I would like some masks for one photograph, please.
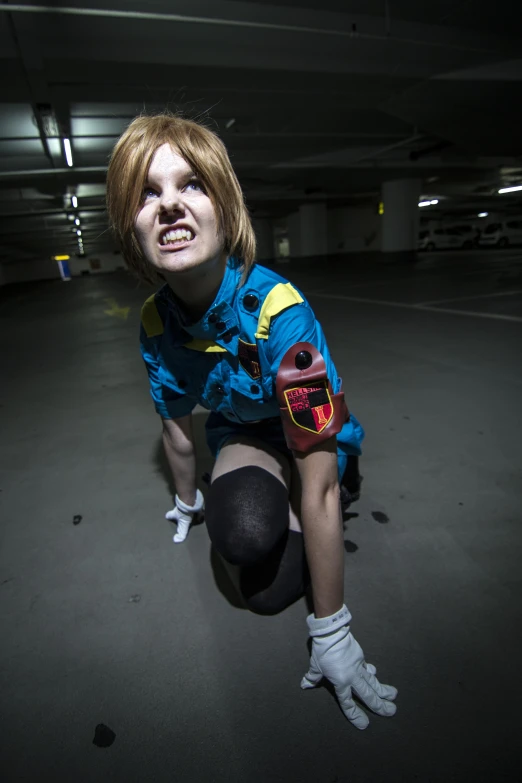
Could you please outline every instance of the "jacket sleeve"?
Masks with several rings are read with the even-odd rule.
[[[342,384],[330,355],[322,329],[307,302],[303,301],[282,312],[271,321],[267,352],[287,444],[291,449],[302,452],[308,452],[316,445],[339,433],[350,417],[344,398]]]
[[[165,419],[177,419],[189,414],[196,405],[196,400],[187,395],[180,389],[175,380],[161,365],[158,358],[159,348],[159,340],[155,337],[148,337],[142,324],[140,332],[140,349],[148,373],[150,392],[157,413]]]

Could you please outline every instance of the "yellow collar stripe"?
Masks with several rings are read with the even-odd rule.
[[[213,341],[209,341],[197,339],[194,339],[190,342],[185,344],[184,347],[194,350],[204,352],[226,352],[228,350]]]
[[[287,308],[296,304],[302,303],[304,300],[293,286],[289,283],[279,283],[271,289],[264,301],[259,315],[257,331],[255,337],[259,339],[268,339],[271,319]]]
[[[162,334],[164,330],[163,323],[157,309],[155,302],[155,296],[154,294],[145,301],[141,311],[141,320],[146,333],[149,338]]]

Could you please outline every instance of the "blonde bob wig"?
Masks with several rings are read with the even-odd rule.
[[[216,134],[197,122],[169,113],[136,117],[117,142],[110,159],[107,177],[107,205],[110,223],[121,245],[124,259],[128,267],[142,282],[153,285],[163,282],[163,277],[145,258],[135,233],[135,221],[142,202],[143,191],[151,161],[157,149],[167,142],[182,156],[201,180],[215,210],[219,230],[224,238],[224,250],[240,260],[243,266],[242,286],[255,260],[256,240],[240,186],[229,159],[225,146]]]

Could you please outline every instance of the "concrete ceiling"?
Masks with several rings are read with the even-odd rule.
[[[0,84],[0,260],[6,263],[78,250],[70,214],[79,217],[87,254],[114,249],[104,208],[104,179],[108,156],[119,134],[136,114],[167,108],[205,119],[224,139],[254,216],[282,218],[307,200],[325,199],[331,206],[378,201],[382,180],[420,176],[425,194],[440,197],[440,211],[464,215],[500,207],[522,213],[522,198],[497,196],[499,186],[522,182],[522,77],[521,40],[522,2],[501,0],[481,10],[476,2],[392,0],[321,0],[293,0],[246,2],[155,0],[149,2],[90,0],[87,8],[78,2],[50,3],[0,4],[0,56],[4,78]],[[71,138],[74,166],[67,167],[60,136]],[[70,209],[72,194],[78,197],[78,210]]]

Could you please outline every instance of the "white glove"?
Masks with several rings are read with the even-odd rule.
[[[202,494],[198,488],[196,491],[196,500],[194,506],[189,506],[179,499],[178,495],[175,496],[175,507],[165,515],[166,519],[177,523],[177,532],[172,539],[176,543],[181,543],[186,539],[190,525],[194,515],[204,509],[204,499]]]
[[[305,689],[315,687],[324,676],[332,683],[341,707],[345,715],[356,728],[365,729],[369,723],[368,717],[356,704],[352,697],[352,690],[372,710],[381,716],[392,717],[396,711],[396,705],[392,703],[397,695],[397,689],[387,685],[381,685],[375,676],[376,672],[375,667],[365,662],[363,651],[350,632],[349,622],[352,618],[347,608],[345,604],[335,615],[318,619],[312,614],[306,618],[312,642],[312,650],[309,670],[301,682],[301,688]]]

